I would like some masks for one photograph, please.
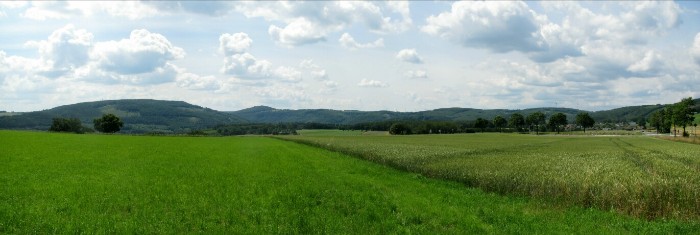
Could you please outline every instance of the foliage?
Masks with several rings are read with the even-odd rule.
[[[507,125],[507,120],[501,116],[499,115],[493,119],[493,123],[494,127],[500,130]]]
[[[523,115],[519,113],[515,113],[510,116],[510,117],[508,125],[513,128],[514,128],[519,131],[526,123]]]
[[[586,129],[591,127],[595,124],[595,120],[587,113],[584,112],[582,113],[577,114],[575,122],[576,124],[577,125],[582,127],[585,134]]]
[[[538,135],[540,130],[541,125],[545,124],[546,117],[545,117],[544,113],[538,111],[531,114],[527,116],[526,121],[526,125],[530,126],[530,130],[535,130]]]
[[[389,133],[392,135],[407,135],[411,134],[411,130],[406,124],[400,123],[393,123],[389,129]]]
[[[50,135],[43,133],[0,131],[3,146],[0,150],[0,215],[0,234],[72,234],[76,233],[103,234],[201,233],[206,234],[506,234],[546,234],[557,233],[628,234],[671,233],[688,234],[700,230],[699,223],[674,221],[645,221],[602,211],[578,208],[564,208],[518,197],[505,197],[466,187],[460,183],[431,179],[419,174],[403,172],[321,149],[269,138],[158,137],[114,135]]]
[[[119,117],[118,117],[113,114],[105,114],[100,118],[94,119],[93,122],[95,130],[106,133],[114,133],[120,131],[124,124]]]
[[[673,112],[672,117],[674,126],[681,126],[683,129],[683,135],[687,137],[686,128],[687,126],[691,125],[694,119],[694,111],[692,107],[696,104],[695,103],[691,96],[683,99],[679,102],[673,105]],[[674,134],[675,136],[675,131]]]
[[[480,129],[483,134],[484,131],[489,125],[490,124],[488,120],[481,118],[477,118],[474,124],[474,128]]]
[[[562,113],[557,113],[551,116],[550,115],[549,123],[548,121],[549,126],[553,129],[558,133],[559,133],[563,126],[567,124],[568,123],[566,115],[565,115]]]
[[[659,140],[648,137],[568,137],[492,134],[479,135],[388,136],[309,137],[297,136],[289,139],[357,156],[369,160],[401,169],[443,179],[455,180],[487,191],[520,196],[529,196],[560,203],[611,210],[643,218],[668,218],[695,219],[700,218],[700,201],[697,197],[700,193],[700,176],[697,172],[700,165],[700,146]]]
[[[0,117],[0,129],[24,129],[45,130],[49,129],[53,117],[74,117],[80,119],[82,123],[92,123],[93,119],[107,113],[111,113],[120,117],[125,124],[120,133],[143,133],[152,132],[175,133],[186,133],[192,130],[211,128],[218,125],[248,122],[232,114],[217,111],[179,101],[172,101],[137,99],[130,100],[111,100],[81,103],[61,106],[43,111],[29,112],[14,116]]]
[[[52,124],[50,128],[49,127],[49,131],[56,132],[71,132],[81,134],[86,132],[80,120],[76,118],[53,118]]]

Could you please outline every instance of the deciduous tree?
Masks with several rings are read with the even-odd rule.
[[[93,123],[94,125],[95,130],[106,133],[114,133],[120,131],[120,130],[124,123],[120,120],[120,118],[112,114],[105,114],[100,118],[94,119]]]
[[[495,127],[499,129],[500,132],[502,128],[502,127],[506,126],[507,122],[507,120],[501,116],[499,115],[493,119],[493,123]]]
[[[538,111],[531,114],[527,116],[526,122],[531,128],[534,127],[536,131],[536,134],[539,134],[539,130],[541,125],[545,123],[546,118],[543,112]]]
[[[583,112],[585,113],[581,113],[577,114],[576,118],[575,123],[583,128],[585,134],[586,128],[592,127],[595,123],[595,120],[587,113]]]

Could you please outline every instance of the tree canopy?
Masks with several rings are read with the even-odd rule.
[[[123,127],[124,123],[120,120],[121,119],[113,114],[105,114],[100,118],[94,119],[93,123],[94,125],[95,130],[106,133],[114,133],[120,131],[121,127]]]
[[[49,131],[56,132],[67,132],[80,133],[78,134],[84,133],[84,128],[80,120],[76,118],[53,118],[52,124],[50,128],[49,127]]]
[[[536,112],[532,113],[527,117],[526,122],[530,127],[532,129],[533,127],[536,131],[536,134],[539,134],[539,130],[541,125],[545,123],[546,118],[543,112]]]
[[[588,113],[584,112],[585,113],[581,113],[577,114],[576,118],[575,123],[583,128],[585,134],[586,128],[592,127],[595,123],[595,121]]]
[[[561,127],[567,124],[568,123],[566,115],[562,113],[557,113],[553,115],[552,115],[549,120],[549,124],[552,128],[556,130],[557,133],[559,133],[561,129]]]

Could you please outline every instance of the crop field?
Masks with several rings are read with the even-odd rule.
[[[461,183],[428,178],[335,152],[287,141],[263,137],[170,137],[107,135],[85,135],[8,131],[0,131],[0,234],[91,233],[247,233],[251,234],[270,233],[369,233],[376,234],[399,233],[455,233],[459,234],[508,233],[661,233],[690,233],[700,231],[700,224],[692,221],[672,220],[647,220],[630,217],[611,212],[573,206],[564,207],[522,197],[500,195],[465,186]],[[528,142],[535,146],[553,142],[547,139],[516,139],[514,146]],[[467,137],[453,138],[442,146],[449,152]],[[382,139],[384,144],[400,144],[407,138]]]
[[[411,172],[434,178],[453,180],[464,184],[504,195],[526,196],[561,205],[574,205],[611,211],[647,219],[666,219],[697,220],[700,216],[700,145],[681,143],[641,136],[543,136],[508,134],[472,134],[466,135],[331,137],[291,136],[287,139],[344,153]]]

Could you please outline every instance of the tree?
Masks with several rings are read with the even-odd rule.
[[[52,124],[50,128],[49,127],[49,131],[56,132],[71,132],[80,134],[84,133],[84,129],[80,120],[76,118],[53,118]]]
[[[411,131],[407,124],[400,123],[395,123],[391,125],[389,129],[389,133],[392,135],[407,135],[411,134]]]
[[[112,114],[105,114],[100,118],[94,119],[93,123],[94,125],[95,130],[106,133],[114,133],[120,131],[121,127],[123,127],[123,123],[120,119],[120,118]]]
[[[652,114],[649,119],[649,125],[653,126],[656,130],[657,134],[660,133],[662,124],[663,122],[663,112],[661,111],[657,111]]]
[[[585,134],[586,128],[592,127],[595,123],[595,120],[587,113],[583,112],[585,113],[581,113],[577,114],[576,118],[575,123],[583,128]]]
[[[549,125],[552,127],[559,133],[560,129],[560,127],[567,124],[568,123],[566,115],[560,112],[561,113],[557,113],[551,116],[549,120]]]
[[[499,128],[499,132],[503,126],[504,127],[507,123],[507,120],[499,115],[494,118],[493,123],[496,128]]]
[[[680,125],[683,129],[683,135],[686,136],[686,127],[692,123],[694,119],[694,114],[692,106],[694,105],[694,101],[693,101],[692,97],[688,97],[681,100],[680,102],[673,105],[673,116],[672,116],[674,127],[674,137],[676,132],[675,127]]]
[[[483,133],[485,128],[488,127],[489,123],[489,121],[485,119],[481,118],[477,118],[474,124],[474,127],[482,130],[480,131]]]
[[[527,116],[526,123],[532,128],[534,125],[536,132],[536,134],[539,134],[540,125],[544,124],[546,119],[545,115],[542,112],[538,111]]]
[[[508,125],[514,128],[515,128],[519,131],[522,126],[525,125],[525,120],[523,116],[519,113],[515,113],[511,115]]]

